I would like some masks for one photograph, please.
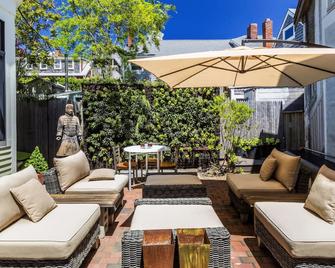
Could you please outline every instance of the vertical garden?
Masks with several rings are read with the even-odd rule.
[[[219,126],[220,120],[218,114],[212,109],[214,98],[219,92],[215,89],[210,88],[192,89],[170,89],[163,85],[157,84],[124,84],[113,83],[101,85],[84,85],[83,96],[85,136],[85,148],[94,166],[112,166],[112,147],[116,145],[123,147],[129,145],[150,142],[155,142],[169,146],[172,152],[177,152],[180,158],[198,157],[192,153],[197,148],[204,148],[213,152],[217,152],[220,137],[219,132]]]

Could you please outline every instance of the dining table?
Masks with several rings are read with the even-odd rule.
[[[148,172],[148,155],[156,154],[157,158],[157,172],[159,172],[160,168],[160,159],[164,151],[168,151],[171,149],[167,146],[158,144],[145,144],[143,145],[136,145],[128,146],[124,148],[124,152],[128,153],[128,168],[129,190],[131,190],[131,185],[132,187],[131,180],[131,164],[132,156],[136,156],[135,157],[136,164],[138,161],[138,155],[145,155],[145,165],[146,175]]]

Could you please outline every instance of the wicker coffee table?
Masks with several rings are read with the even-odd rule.
[[[146,207],[155,206],[155,205],[161,209],[167,209],[162,206],[167,206],[171,207],[175,206],[177,211],[182,205],[186,209],[190,209],[190,206],[196,206],[197,210],[201,206],[203,206],[202,212],[206,211],[208,217],[203,217],[198,215],[198,220],[195,220],[191,217],[185,216],[189,220],[182,219],[183,223],[177,223],[184,226],[177,227],[177,229],[184,228],[205,228],[210,243],[209,268],[220,267],[227,268],[231,267],[230,252],[230,235],[227,229],[222,224],[214,211],[214,217],[220,222],[217,224],[203,222],[213,217],[213,213],[210,213],[212,204],[209,198],[173,198],[157,199],[151,198],[149,199],[143,199],[135,201],[135,212],[130,229],[129,231],[124,232],[122,240],[122,268],[138,268],[142,267],[143,257],[143,248],[144,230],[149,230],[155,227],[154,229],[166,229],[165,227],[157,228],[157,224],[160,225],[161,218],[155,216],[148,218],[149,217],[140,218],[146,222],[150,219],[150,227],[147,226],[141,230],[136,228],[136,216],[136,209],[140,206]],[[173,242],[175,245],[176,241],[177,231],[175,227],[170,227],[173,234]],[[170,211],[169,215],[172,219],[181,220],[174,218],[174,213]],[[164,220],[164,225],[169,224]],[[191,223],[194,227],[187,226]],[[143,222],[139,223],[142,227]]]
[[[198,176],[193,174],[158,174],[156,175],[149,175],[144,185],[143,192],[143,198],[182,198],[203,197],[207,197],[207,193],[206,188],[202,183]]]

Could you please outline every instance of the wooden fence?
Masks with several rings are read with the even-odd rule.
[[[57,122],[60,115],[64,114],[64,109],[67,99],[53,99],[46,101],[22,100],[18,100],[17,105],[17,151],[32,152],[36,145],[38,146],[51,167],[52,165],[52,161],[55,156],[60,143],[56,139]]]

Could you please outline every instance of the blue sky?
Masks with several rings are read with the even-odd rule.
[[[173,3],[176,7],[176,13],[171,13],[171,17],[166,26],[164,33],[164,39],[221,39],[232,38],[246,34],[246,29],[249,23],[255,22],[259,24],[258,29],[260,35],[261,33],[261,23],[267,18],[271,18],[274,22],[274,34],[277,35],[285,15],[288,8],[295,8],[297,4],[298,0],[201,0],[161,0],[166,3]]]

